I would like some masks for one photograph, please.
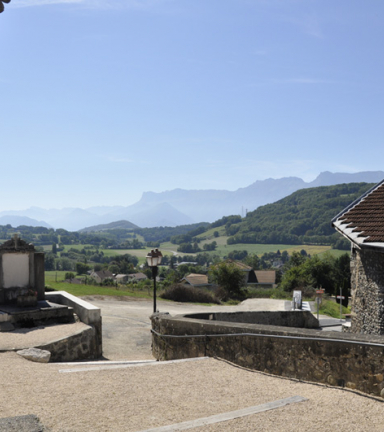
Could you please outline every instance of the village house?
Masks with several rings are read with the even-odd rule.
[[[239,261],[227,260],[226,262],[233,264],[238,268],[244,272],[244,278],[246,285],[250,285],[265,288],[274,288],[276,281],[276,270],[259,270],[255,271],[249,266]]]
[[[117,274],[115,277],[116,282],[121,283],[119,284],[127,283],[129,279],[129,275],[127,274]]]
[[[113,274],[108,270],[101,270],[99,271],[93,271],[90,273],[90,277],[92,277],[97,283],[101,283],[106,279],[113,279]]]
[[[146,275],[144,273],[138,272],[140,273],[136,273],[130,274],[127,276],[129,277],[128,280],[130,282],[140,282],[140,281],[148,279]]]
[[[242,271],[244,272],[244,280],[246,284],[255,283],[257,282],[255,273],[251,267],[241,262],[228,259],[226,262],[234,265]]]
[[[352,298],[351,311],[351,331],[356,333],[375,334],[384,335],[384,180],[364,194],[336,216],[332,221],[334,228],[351,242],[351,294]]]
[[[254,271],[256,278],[256,283],[253,284],[257,286],[257,287],[266,288],[271,288],[275,287],[276,281],[276,271],[274,270],[257,270],[255,271]]]
[[[188,286],[200,288],[206,288],[213,287],[211,286],[213,285],[208,282],[208,276],[203,274],[197,274],[191,273],[183,278],[180,282],[180,283],[185,285]]]

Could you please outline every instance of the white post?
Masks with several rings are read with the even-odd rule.
[[[317,300],[317,318],[319,321],[319,311],[320,297],[318,296],[316,300]]]
[[[340,300],[339,298],[340,302],[340,322],[342,322],[342,287],[340,287]]]

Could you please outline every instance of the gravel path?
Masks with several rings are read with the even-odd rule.
[[[197,431],[231,432],[236,431],[321,431],[336,430],[342,432],[359,431],[384,432],[384,405],[382,400],[346,390],[271,376],[239,367],[220,360],[210,359],[193,362],[160,364],[121,369],[60,373],[61,370],[75,367],[64,364],[41,364],[27,361],[13,352],[0,353],[0,418],[30,415],[36,415],[44,426],[55,432],[121,432],[139,431],[201,418],[262,404],[294,396],[306,397],[307,401],[225,422],[193,429]],[[150,358],[149,316],[151,312],[151,301],[115,301],[92,298],[92,302],[102,308],[103,326],[106,333],[104,343],[108,358],[129,360]],[[52,340],[74,330],[78,323],[49,328],[0,334],[0,347],[19,344],[25,346],[25,338],[29,338],[27,345],[40,344],[40,338]],[[172,314],[205,309],[203,307],[160,302],[161,311],[167,310]],[[241,308],[257,310],[284,308],[284,303],[268,303],[258,301],[252,305],[244,303]]]
[[[193,362],[120,369],[71,373],[60,373],[59,369],[66,369],[69,365],[31,363],[14,353],[2,353],[0,357],[0,387],[0,417],[33,414],[37,415],[42,423],[53,431],[106,431],[117,432],[138,431],[195,419],[244,408],[298,395],[309,400],[281,408],[239,419],[195,429],[207,431],[319,431],[336,430],[341,432],[359,431],[382,432],[384,428],[383,422],[384,406],[382,401],[349,391],[269,376],[265,374],[240,368],[219,360],[210,359]]]

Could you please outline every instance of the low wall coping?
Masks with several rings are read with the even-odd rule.
[[[384,345],[384,336],[328,331],[313,329],[288,327],[263,324],[250,324],[234,322],[220,321],[189,318],[184,315],[178,315],[172,316],[168,314],[156,313],[151,316],[152,320],[157,318],[163,321],[169,321],[172,325],[175,335],[182,333],[186,336],[195,334],[202,335],[233,333],[251,333],[258,334],[263,333],[271,335],[278,335],[299,337],[304,338],[308,337],[320,340],[324,339],[337,341],[341,341],[348,343],[361,342],[367,344],[380,345]]]
[[[87,324],[95,324],[101,322],[101,312],[99,308],[86,301],[79,298],[65,291],[56,291],[54,292],[46,292],[45,295],[46,300],[51,301],[54,303],[63,304],[73,308],[75,312],[79,317],[81,321]]]

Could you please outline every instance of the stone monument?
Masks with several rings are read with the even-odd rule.
[[[44,259],[44,253],[37,252],[32,244],[27,243],[15,234],[13,238],[0,245],[0,305],[21,305],[23,298],[31,297],[35,297],[36,301],[45,299]]]

